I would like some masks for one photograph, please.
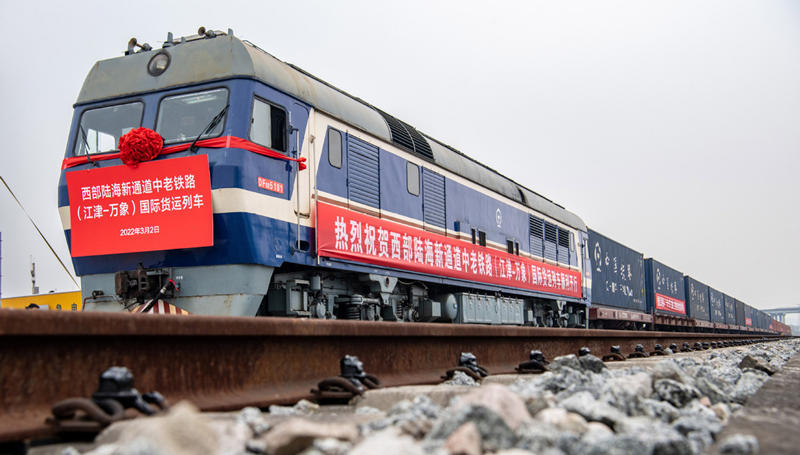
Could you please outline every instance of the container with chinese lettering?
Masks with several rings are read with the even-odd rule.
[[[644,288],[644,263],[642,254],[602,235],[593,230],[589,229],[589,253],[591,258],[592,276],[592,304],[646,312],[646,302]]]
[[[684,281],[682,273],[665,265],[651,257],[645,260],[645,271],[647,306],[649,312],[674,316],[688,316],[687,312]]]

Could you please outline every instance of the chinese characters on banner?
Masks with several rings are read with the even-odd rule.
[[[657,310],[667,311],[675,313],[686,314],[685,303],[684,301],[668,296],[657,293],[655,295],[655,306]]]
[[[71,252],[74,257],[209,246],[213,245],[213,228],[211,190],[208,160],[206,154],[187,157],[144,162],[135,167],[125,165],[68,172],[66,176],[70,206],[71,232]]]
[[[563,268],[465,242],[324,203],[317,203],[318,230],[318,251],[320,256],[344,259],[437,275],[540,291],[578,298],[582,297],[581,276],[579,271]]]

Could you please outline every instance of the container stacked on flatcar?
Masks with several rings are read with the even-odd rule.
[[[773,319],[770,324],[770,331],[778,333],[784,336],[791,336],[792,334],[791,328],[788,325]]]
[[[730,328],[736,326],[736,310],[735,299],[727,294],[723,294],[723,301],[725,316],[725,324]]]
[[[745,316],[745,304],[741,301],[735,298],[736,318],[736,326],[742,330],[746,325]]]
[[[748,331],[752,331],[754,328],[754,309],[750,306],[744,303],[744,325]]]
[[[642,328],[652,323],[652,316],[647,313],[644,285],[644,260],[642,254],[591,229],[588,229],[589,248],[592,270],[592,307],[590,311],[590,326],[598,328]]]
[[[715,289],[709,286],[708,291],[709,311],[710,321],[713,325],[715,329],[726,329],[724,299],[723,294]]]
[[[687,327],[691,326],[686,307],[685,285],[682,273],[663,264],[652,258],[646,258],[645,263],[645,287],[648,312],[653,315],[656,326],[670,326]]]
[[[687,275],[684,279],[685,283],[687,307],[689,316],[694,319],[695,327],[700,328],[712,328],[713,324],[710,321],[708,286]]]
[[[765,313],[764,312],[760,310],[756,310],[758,314],[758,327],[760,331],[765,331],[769,330],[769,322],[771,318]]]

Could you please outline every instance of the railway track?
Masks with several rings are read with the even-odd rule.
[[[355,355],[363,361],[366,372],[378,377],[384,386],[437,383],[446,370],[454,367],[460,352],[472,352],[491,374],[509,373],[536,348],[548,358],[575,352],[584,345],[602,356],[613,345],[619,345],[623,354],[631,353],[639,343],[649,352],[660,345],[765,338],[755,334],[737,335],[701,333],[647,332],[418,323],[414,324],[274,318],[243,318],[200,316],[170,316],[103,313],[0,311],[0,316],[0,442],[48,436],[52,430],[44,424],[53,404],[68,397],[89,397],[97,388],[99,375],[111,366],[125,366],[134,373],[136,389],[143,391],[159,390],[171,403],[187,398],[206,411],[230,410],[248,406],[292,403],[311,396],[310,391],[321,380],[339,374],[339,360],[345,355]]]

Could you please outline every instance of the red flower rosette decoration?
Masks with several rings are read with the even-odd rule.
[[[163,138],[156,132],[148,128],[140,127],[132,130],[120,137],[119,142],[120,158],[126,165],[135,166],[141,162],[152,160],[159,155],[163,147]]]

